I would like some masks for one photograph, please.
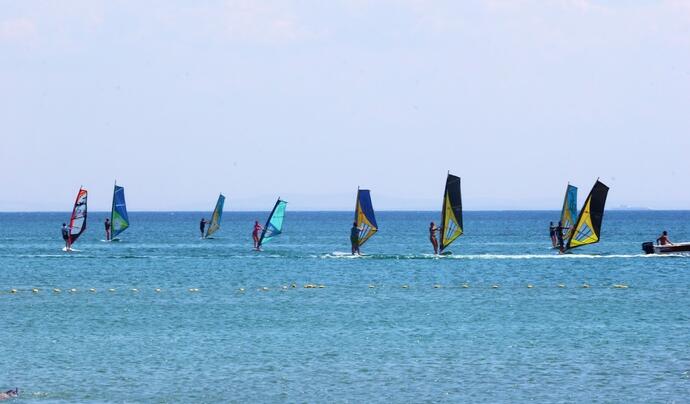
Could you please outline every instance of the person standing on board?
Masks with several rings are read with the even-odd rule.
[[[564,238],[562,222],[559,221],[557,226],[555,229],[556,236],[557,240],[557,244],[558,248],[562,251],[564,250]]]
[[[558,246],[558,241],[556,235],[556,227],[553,222],[551,220],[549,228],[552,244],[554,248]]]
[[[64,224],[63,222],[61,231],[62,233],[62,237],[65,242],[65,246],[66,250],[69,250],[71,246],[70,247],[69,234],[69,230],[65,222]]]
[[[658,245],[673,245],[673,244],[668,237],[668,233],[667,231],[663,231],[661,236],[656,240]]]
[[[204,218],[202,218],[199,225],[200,227],[201,238],[204,238],[205,229],[206,225],[209,222]]]
[[[353,222],[353,225],[351,229],[350,239],[351,243],[351,247],[352,255],[356,254],[361,255],[361,253],[359,247],[359,234],[361,230],[357,225],[357,222]]]
[[[111,224],[109,219],[107,217],[104,224],[106,237],[106,241],[108,241],[110,240],[111,228]]]
[[[259,241],[260,233],[263,229],[263,227],[259,224],[258,220],[256,220],[254,225],[252,234],[254,245],[254,249],[258,251],[259,250]]]
[[[438,253],[438,241],[436,236],[436,232],[440,232],[441,230],[440,228],[436,226],[433,220],[430,224],[429,229],[429,238],[434,250],[434,254],[437,255]]]

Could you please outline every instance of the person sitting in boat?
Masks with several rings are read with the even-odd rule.
[[[70,248],[69,237],[69,230],[65,222],[64,224],[63,222],[61,231],[62,233],[62,237],[65,242],[65,248],[68,249]]]
[[[357,225],[357,222],[353,222],[353,225],[351,229],[350,239],[351,243],[351,247],[352,255],[358,254],[362,254],[360,253],[359,244],[359,234],[361,230]]]
[[[557,247],[558,243],[556,235],[556,227],[553,222],[552,220],[549,227],[550,235],[553,247]]]
[[[105,229],[106,239],[107,241],[110,240],[111,228],[111,224],[109,219],[107,218],[106,217],[104,225]]]
[[[205,218],[202,218],[200,222],[200,228],[201,236],[203,239],[205,232],[205,227],[208,222]]]
[[[559,249],[563,250],[564,248],[564,235],[563,233],[564,229],[561,221],[559,221],[557,226],[556,226],[555,230],[557,241],[557,245]]]
[[[658,245],[673,245],[673,244],[668,237],[668,233],[667,231],[663,231],[661,236],[656,240]]]
[[[434,224],[433,220],[430,224],[429,229],[429,238],[434,250],[434,254],[437,255],[438,253],[438,241],[436,236],[436,232],[440,232],[441,229]]]
[[[260,233],[263,229],[263,227],[259,224],[258,220],[256,220],[254,225],[252,234],[254,243],[254,248],[255,250],[259,250],[259,245]]]
[[[17,397],[19,392],[17,387],[13,390],[8,390],[4,392],[0,392],[0,400],[6,400],[12,398]]]

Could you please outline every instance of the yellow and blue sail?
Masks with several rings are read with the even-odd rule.
[[[463,233],[462,201],[461,194],[461,178],[448,173],[445,189],[442,209],[441,242],[440,250],[441,252]]]
[[[567,250],[589,244],[596,243],[600,240],[600,234],[606,200],[609,188],[604,184],[597,180],[586,200],[575,223],[574,227],[564,249]]]
[[[568,239],[573,231],[576,219],[577,219],[577,187],[573,186],[569,184],[566,191],[560,219],[561,224],[564,229],[567,229],[563,239]]]
[[[258,244],[259,248],[264,243],[269,241],[282,233],[283,229],[283,224],[286,212],[287,202],[278,198],[264,227]]]
[[[379,230],[376,220],[369,190],[358,189],[355,212],[355,222],[360,230],[359,235],[358,242],[360,246],[362,245]]]
[[[220,194],[213,212],[211,218],[209,225],[206,231],[205,237],[207,238],[213,234],[220,229],[220,224],[222,216],[225,198],[222,194]]]
[[[114,238],[127,229],[130,225],[127,212],[125,199],[124,188],[115,184],[114,188],[111,213],[111,228],[112,238]]]

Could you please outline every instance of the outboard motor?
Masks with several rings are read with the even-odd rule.
[[[654,243],[652,242],[646,242],[642,243],[642,249],[645,253],[646,254],[654,254]]]

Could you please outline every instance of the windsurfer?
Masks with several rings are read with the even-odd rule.
[[[256,219],[253,229],[252,235],[254,244],[254,248],[255,250],[259,250],[259,245],[260,233],[263,229],[263,228]]]
[[[205,218],[202,218],[199,225],[200,227],[201,237],[204,238],[205,227],[208,222]]]
[[[70,240],[69,230],[65,222],[64,224],[63,222],[61,231],[62,233],[62,237],[65,242],[65,249],[68,250],[70,249]]]
[[[552,244],[554,248],[558,246],[558,241],[556,235],[556,227],[553,222],[551,220],[549,228]]]
[[[105,220],[104,226],[105,228],[106,240],[110,240],[111,228],[111,224],[109,219],[107,217]]]
[[[438,241],[436,236],[436,232],[440,232],[441,230],[440,228],[435,225],[433,221],[430,223],[429,230],[429,238],[434,250],[434,254],[437,255],[438,253]]]
[[[357,222],[353,222],[353,226],[352,226],[350,235],[351,247],[352,255],[358,254],[362,254],[360,253],[359,244],[359,234],[361,230],[357,225]]]
[[[562,251],[564,250],[564,238],[562,222],[559,221],[558,224],[555,229],[556,236],[557,240],[557,244],[558,248]]]
[[[658,245],[673,245],[668,236],[668,232],[667,231],[663,231],[661,236],[656,240]]]

